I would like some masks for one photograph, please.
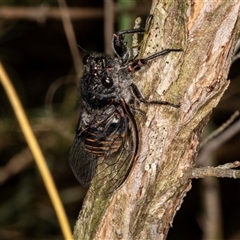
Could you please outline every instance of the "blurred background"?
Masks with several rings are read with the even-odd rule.
[[[77,218],[86,191],[80,186],[74,177],[69,166],[68,159],[69,150],[72,143],[79,114],[79,101],[77,89],[77,83],[82,70],[81,60],[85,53],[79,48],[71,47],[75,40],[68,31],[62,20],[63,12],[61,11],[63,7],[58,0],[0,0],[0,58],[20,98],[44,155],[58,189],[72,228]],[[39,172],[34,161],[5,92],[0,83],[0,204],[0,239],[27,239],[63,239],[57,218]],[[194,180],[192,189],[187,195],[182,206],[175,218],[168,239],[207,239],[206,229],[211,228],[214,221],[219,235],[219,239],[240,239],[240,194],[238,190],[240,185],[240,179],[215,179],[211,181]],[[142,17],[143,21],[149,13],[152,1],[142,0],[107,0],[103,1],[89,0],[66,0],[74,31],[77,44],[87,51],[92,52],[96,51],[111,54],[111,38],[114,31],[132,28],[136,17]],[[233,113],[240,108],[239,86],[240,70],[236,50],[236,57],[233,62],[229,75],[231,84],[222,101],[214,111],[206,131],[207,135],[228,120]],[[240,136],[237,129],[236,134],[232,136],[215,151],[208,154],[209,159],[214,159],[208,165],[217,165],[240,160]],[[214,199],[209,200],[206,189],[211,189],[211,193],[215,193]],[[216,216],[212,216],[208,209],[215,209]],[[201,166],[208,163],[200,161]],[[211,216],[215,219],[210,221]]]

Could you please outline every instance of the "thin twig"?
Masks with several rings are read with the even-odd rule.
[[[74,65],[78,78],[81,74],[81,69],[82,63],[81,59],[77,45],[76,37],[75,36],[73,27],[71,21],[70,15],[65,0],[58,0],[59,5],[61,12],[62,19],[65,33],[67,38],[71,53],[73,60]]]
[[[42,5],[38,7],[2,7],[1,5],[0,12],[0,19],[10,19],[8,20],[21,19],[30,20],[42,22],[46,21],[48,19],[57,19],[57,20],[61,19],[61,10],[57,7],[50,7],[46,5]],[[72,7],[68,9],[70,16],[71,20],[88,19],[99,18],[103,18],[104,12],[102,8],[88,8]],[[147,15],[149,11],[149,5],[146,0],[146,5],[138,6],[138,8],[134,7],[128,9],[124,9],[124,10],[117,6],[113,9],[115,13],[127,12],[130,14]]]
[[[31,153],[27,147],[24,149],[9,160],[5,166],[0,167],[0,186],[12,176],[16,175],[20,173],[24,170],[32,163],[33,163],[33,158]]]
[[[212,176],[213,177],[232,178],[240,178],[240,170],[234,170],[231,168],[236,168],[240,166],[240,161],[235,161],[235,162],[217,166],[218,167],[209,167],[211,166],[205,167],[199,167],[187,170],[184,175],[188,178],[203,178]]]
[[[240,131],[240,120],[238,120],[230,126],[223,132],[215,138],[210,141],[201,151],[197,159],[197,164],[200,165],[204,165],[205,159],[209,157],[218,147],[231,138],[235,135]]]
[[[8,96],[20,125],[26,140],[35,160],[42,177],[56,213],[64,235],[65,239],[72,239],[71,229],[70,228],[67,217],[65,212],[61,201],[55,185],[49,170],[42,152],[32,130],[21,103],[13,86],[4,68],[0,62],[0,78],[3,86]]]
[[[42,5],[38,7],[1,7],[0,10],[0,18],[3,19],[15,19],[36,20],[40,22],[43,22],[47,20],[45,19],[58,19],[58,20],[62,18],[61,14],[61,10],[57,7],[50,7],[46,5]],[[83,8],[73,7],[68,9],[69,13],[70,16],[72,20],[82,19],[101,18],[103,17],[103,10],[99,8]]]
[[[214,138],[219,135],[228,127],[234,122],[239,115],[239,111],[235,111],[233,115],[231,116],[229,120],[228,120],[224,123],[218,128],[206,137],[202,142],[200,146],[200,148],[204,147],[205,144],[209,142]]]
[[[104,0],[104,39],[105,49],[105,53],[111,56],[112,54],[113,56],[112,45],[112,38],[114,31],[114,1],[112,0]]]
[[[240,37],[237,41],[236,45],[235,45],[233,57],[232,61],[231,65],[232,64],[240,58],[240,51],[239,53],[240,47]]]
[[[206,178],[200,179],[200,189],[202,189],[201,193],[202,197],[201,201],[202,207],[201,216],[202,214],[201,221],[201,226],[203,233],[202,240],[216,239],[221,240],[222,240],[222,215],[221,202],[219,185],[219,179],[215,177],[210,177]]]
[[[57,149],[56,143],[60,138],[62,143],[65,141],[69,142],[72,141],[72,136],[69,124],[75,119],[74,115],[68,116],[58,116],[50,115],[50,117],[42,118],[38,119],[38,121],[34,121],[30,122],[35,135],[43,152],[47,152],[54,149]],[[0,186],[6,181],[18,174],[19,174],[32,164],[34,163],[33,157],[28,147],[22,149],[11,158],[10,158],[6,164],[0,167]],[[13,139],[11,138],[7,141],[7,132],[13,131],[12,125],[6,124],[0,124],[1,139],[4,139],[6,144],[4,145],[0,145],[2,149],[0,150],[11,148],[11,143]],[[11,122],[11,120],[7,118],[4,120],[7,122]],[[53,139],[50,141],[46,141],[46,139]],[[13,135],[18,133],[15,132]]]

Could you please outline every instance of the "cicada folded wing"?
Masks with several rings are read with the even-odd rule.
[[[92,189],[97,191],[104,186],[107,192],[111,192],[120,187],[127,177],[132,167],[137,152],[138,140],[135,120],[120,106],[116,107],[111,106],[100,113],[95,114],[86,126],[80,121],[78,130],[70,152],[70,164],[75,175],[78,180],[84,187],[88,187],[93,179],[93,184]]]
[[[119,138],[114,141],[123,141],[121,146],[117,151],[112,154],[108,155],[98,158],[97,169],[96,174],[93,180],[93,190],[98,190],[103,187],[105,193],[110,193],[117,189],[124,183],[130,172],[133,164],[136,157],[136,139],[134,139],[134,135],[132,134],[132,130],[130,125],[128,131],[124,138]]]
[[[95,155],[89,152],[85,151],[85,149],[83,143],[80,138],[79,139],[76,135],[74,141],[70,150],[70,158],[69,156],[70,165],[74,174],[76,178],[80,183],[83,187],[89,187],[91,181],[96,172],[97,164],[98,157]]]

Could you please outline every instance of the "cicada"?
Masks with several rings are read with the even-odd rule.
[[[94,184],[95,189],[99,188],[104,184],[108,185],[107,189],[112,192],[123,184],[130,172],[138,154],[139,141],[138,128],[133,113],[134,105],[136,100],[148,104],[156,104],[169,105],[173,107],[179,106],[163,101],[147,101],[143,96],[139,89],[133,80],[133,73],[140,70],[144,65],[154,58],[173,52],[181,51],[181,49],[166,49],[162,51],[145,58],[130,60],[130,52],[124,40],[124,34],[143,34],[146,28],[138,28],[129,30],[119,31],[113,35],[112,44],[116,57],[112,57],[99,53],[88,54],[83,58],[84,70],[83,76],[80,80],[79,88],[82,105],[75,138],[70,151],[70,163],[73,173],[83,187],[89,187],[94,175],[98,176]]]

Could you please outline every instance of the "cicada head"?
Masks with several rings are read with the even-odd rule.
[[[105,55],[94,53],[96,54],[90,54],[85,56],[83,60],[84,66],[84,72],[80,85],[81,96],[83,97],[83,100],[93,108],[97,108],[102,107],[111,102],[116,96],[114,81],[114,75],[115,59]]]

